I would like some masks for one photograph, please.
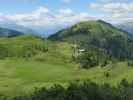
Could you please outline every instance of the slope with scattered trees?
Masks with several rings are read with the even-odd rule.
[[[78,45],[80,49],[84,49],[86,52],[81,55],[81,60],[79,61],[84,63],[81,65],[85,65],[85,66],[89,64],[92,66],[94,66],[100,63],[101,63],[101,59],[103,62],[102,62],[103,64],[109,61],[106,60],[117,60],[121,61],[129,59],[133,59],[133,37],[129,35],[125,32],[119,29],[118,29],[110,24],[105,22],[101,20],[97,20],[99,21],[94,21],[82,22],[75,25],[70,28],[62,30],[53,35],[49,37],[50,40],[57,41],[64,41]],[[85,56],[88,55],[87,57]]]

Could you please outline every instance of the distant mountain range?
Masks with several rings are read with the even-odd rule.
[[[0,27],[9,29],[14,30],[21,32],[25,34],[35,34],[38,33],[33,30],[29,28],[25,27],[21,25],[18,25],[14,23],[8,22],[0,22]]]
[[[16,24],[17,23],[7,22],[0,22],[0,27],[14,30],[21,32],[25,34],[31,34],[44,37],[48,37],[49,35],[53,34],[63,28],[61,27],[57,27],[59,26],[54,27],[50,26],[52,27],[47,26],[49,27],[44,26],[46,27],[41,26],[43,27],[39,26],[41,27],[36,27],[30,26],[28,27]]]
[[[116,25],[115,26],[123,30],[128,32],[128,33],[133,35],[133,22],[122,22],[124,23],[120,23]]]
[[[0,37],[12,37],[20,35],[23,35],[23,33],[15,30],[5,28],[1,28],[0,26]]]
[[[47,26],[42,27],[44,26],[39,27],[35,27],[29,26],[28,27],[16,24],[17,23],[7,22],[0,22],[0,27],[5,28],[12,29],[10,30],[15,30],[21,32],[25,34],[33,34],[39,36],[46,37],[50,36],[50,35],[55,33],[62,29],[69,27],[72,27],[70,26],[62,26],[61,27],[59,26],[54,27],[52,26],[45,27]],[[113,24],[114,26],[120,29],[129,33],[129,34],[133,34],[133,22],[122,22],[124,23]]]

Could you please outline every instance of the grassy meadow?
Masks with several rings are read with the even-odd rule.
[[[34,91],[35,88],[47,87],[47,88],[53,85],[54,84],[60,84],[64,86],[65,87],[70,83],[68,82],[77,81],[90,80],[95,82],[99,84],[100,85],[106,83],[108,83],[114,86],[115,86],[124,78],[126,78],[129,82],[133,82],[133,68],[129,66],[128,65],[126,61],[124,62],[118,62],[109,64],[105,67],[95,66],[97,67],[90,68],[86,70],[86,69],[81,68],[79,64],[73,61],[72,60],[73,49],[73,45],[69,43],[63,42],[53,42],[46,40],[44,40],[30,36],[19,36],[21,37],[7,38],[1,38],[0,41],[1,58],[0,61],[0,96],[6,95],[7,96],[13,96],[17,95],[28,94]],[[105,74],[107,72],[109,73],[109,77],[106,77]],[[8,57],[3,57],[6,56]]]
[[[41,62],[30,60],[18,60],[16,59],[12,60],[6,59],[8,60],[1,60],[0,63],[0,93],[4,93],[8,95],[14,95],[24,93],[28,93],[36,87],[40,87],[44,86],[48,87],[54,84],[58,83],[63,85],[66,86],[68,82],[75,80],[82,80],[89,79],[99,84],[104,84],[102,83],[107,82],[113,85],[115,85],[120,82],[123,78],[127,78],[128,80],[133,81],[132,77],[133,73],[133,72],[132,68],[128,67],[127,67],[126,63],[120,63],[113,66],[112,65],[112,69],[98,67],[89,69],[90,70],[80,69],[78,65],[69,63],[68,64],[64,63],[60,64],[53,64],[45,62]],[[105,71],[109,71],[110,73],[110,77],[108,78],[105,77],[104,73]]]

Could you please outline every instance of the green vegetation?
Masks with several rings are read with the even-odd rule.
[[[124,64],[124,62],[111,65],[108,65],[111,67],[104,67],[106,68],[100,67],[95,67],[88,70],[82,69],[81,69],[77,66],[74,64],[67,63],[65,62],[61,63],[57,62],[59,59],[54,58],[53,62],[47,61],[39,62],[41,61],[29,60],[25,60],[21,59],[17,60],[18,59],[11,60],[9,59],[0,61],[0,86],[0,94],[3,95],[12,96],[17,95],[28,94],[34,91],[34,88],[37,87],[39,88],[44,87],[48,88],[52,86],[54,84],[59,84],[66,87],[67,85],[68,87],[68,83],[74,80],[82,80],[80,81],[88,80],[88,79],[93,81],[100,85],[107,83],[111,84],[113,86],[117,86],[120,82],[122,79],[126,78],[129,82],[133,82],[132,76],[133,74],[133,69],[132,67],[128,67],[126,61]],[[109,77],[106,77],[105,72],[107,72],[109,73]],[[52,58],[47,58],[50,59]]]
[[[37,38],[33,36],[18,36],[20,37],[6,38],[1,38],[0,41],[0,58],[3,59],[1,58],[12,57],[24,57],[26,58],[31,57],[35,55],[40,52],[46,52],[47,50],[47,48],[45,44],[44,45],[45,39],[44,41],[41,39]]]
[[[133,88],[133,84],[129,84],[127,80],[123,79],[119,85],[118,87],[112,87],[108,84],[105,84],[100,86],[92,82],[86,81],[82,83],[74,82],[76,83],[72,83],[66,88],[65,88],[60,85],[55,85],[48,89],[44,88],[37,90],[31,95],[27,95],[19,96],[14,97],[14,100],[132,100],[133,96],[132,94]]]
[[[129,36],[125,33],[109,24],[102,21],[91,21],[87,22],[83,22],[75,25],[71,28],[63,30],[52,36],[47,39],[42,38],[30,35],[25,35],[10,37],[1,37],[0,40],[0,98],[4,98],[4,96],[15,97],[15,100],[23,100],[30,93],[37,98],[43,90],[43,89],[33,93],[35,87],[40,88],[45,87],[47,88],[43,92],[48,93],[46,91],[54,91],[50,89],[59,90],[60,94],[60,88],[64,96],[69,95],[64,93],[64,91],[72,93],[68,90],[71,89],[71,87],[73,92],[73,86],[69,86],[69,82],[76,81],[80,82],[84,81],[89,80],[96,83],[96,87],[103,91],[103,87],[99,87],[105,83],[110,84],[109,91],[116,91],[122,90],[119,87],[115,90],[111,87],[117,87],[123,79],[127,79],[127,83],[129,84],[133,82],[133,60],[132,62],[133,54],[133,37]],[[75,91],[82,93],[79,88],[84,87],[82,83],[79,87],[75,87]],[[50,88],[54,84],[59,84],[59,86]],[[17,96],[22,94],[26,96],[21,98],[22,97],[16,97]],[[37,100],[35,99],[29,99],[29,95],[27,100]],[[117,96],[119,95],[114,93],[113,95]],[[107,100],[102,98],[98,100]],[[87,96],[83,99],[87,100]],[[73,85],[78,86],[77,83]],[[53,100],[51,97],[48,99]],[[68,97],[68,100],[72,99]],[[121,98],[116,100],[122,100]],[[98,93],[103,93],[102,91]],[[64,100],[64,98],[60,99]],[[53,95],[50,96],[54,97]],[[73,99],[74,100],[78,97]]]
[[[77,45],[79,45],[79,49],[83,49],[85,50],[88,57],[84,56],[83,58],[84,54],[81,56],[81,60],[78,62],[81,62],[81,66],[82,65],[86,67],[89,63],[91,67],[92,66],[99,65],[99,64],[114,60],[124,61],[125,60],[129,59],[133,59],[133,37],[128,35],[128,34],[116,28],[110,24],[100,20],[96,21],[94,21],[82,22],[73,26],[70,28],[62,30],[51,36],[48,38],[54,41],[64,41],[69,43],[73,43]]]
[[[81,69],[79,63],[74,62],[72,58],[73,50],[73,44],[71,44],[64,42],[53,42],[55,43],[45,40],[45,41],[39,38],[34,37],[30,36],[19,36],[21,37],[7,38],[1,38],[1,45],[5,43],[7,46],[7,43],[12,44],[16,44],[20,45],[20,43],[24,44],[31,43],[35,43],[33,44],[39,43],[39,44],[43,42],[47,48],[48,51],[44,51],[44,52],[40,51],[35,55],[31,57],[20,57],[16,56],[12,57],[4,57],[6,58],[0,60],[0,93],[3,98],[2,94],[3,95],[12,96],[16,95],[27,94],[33,91],[35,86],[36,87],[40,88],[41,87],[49,87],[54,84],[60,84],[65,87],[69,84],[68,83],[74,80],[85,80],[89,79],[99,84],[108,83],[114,86],[116,86],[123,78],[127,78],[128,81],[131,82],[133,81],[132,76],[133,71],[132,67],[128,66],[127,62],[122,62],[110,63],[105,66],[107,67],[101,67],[100,65],[89,69],[89,70]],[[109,73],[108,78],[106,74],[106,73]],[[14,49],[16,52],[17,53],[17,49]]]

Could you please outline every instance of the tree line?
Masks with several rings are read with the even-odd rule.
[[[78,82],[74,82],[70,83],[68,87],[66,88],[60,85],[55,85],[50,88],[46,88],[36,89],[33,94],[27,95],[16,96],[12,99],[15,100],[133,100],[133,84],[128,82],[126,79],[123,79],[117,87],[113,87],[108,84],[99,85],[93,82],[89,81],[81,82],[83,83]],[[4,100],[6,100],[5,97]]]
[[[8,44],[0,44],[0,59],[3,59],[9,57],[13,57],[24,58],[28,58],[33,56],[39,53],[40,52],[44,52],[48,51],[48,48],[43,44],[38,44],[28,43],[26,44],[10,44],[12,45]]]

